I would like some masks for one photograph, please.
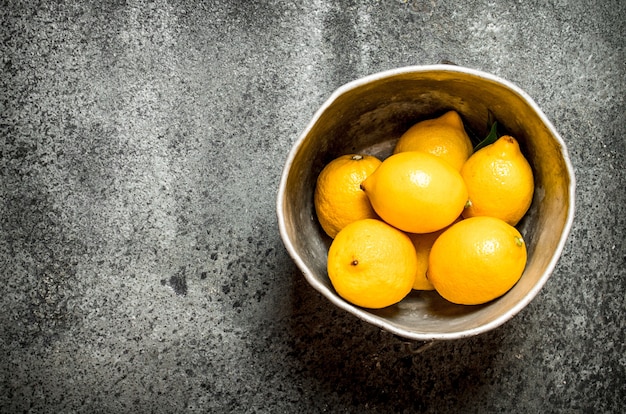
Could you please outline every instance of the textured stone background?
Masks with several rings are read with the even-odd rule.
[[[411,0],[211,1],[8,1],[0,6],[0,277],[0,412],[375,412],[620,412],[626,404],[626,245],[625,38],[626,4],[620,0],[586,2],[574,0],[486,1]],[[332,307],[306,283],[284,249],[277,230],[274,198],[287,152],[316,110],[337,87],[357,77],[400,66],[436,63],[444,59],[502,76],[528,92],[552,121],[568,145],[577,176],[577,217],[559,264],[539,296],[513,320],[498,329],[470,339],[440,343],[420,355],[412,355],[402,341]]]

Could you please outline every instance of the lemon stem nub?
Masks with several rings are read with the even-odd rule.
[[[472,204],[471,200],[468,199],[464,207],[466,208],[470,208],[472,205]]]
[[[356,161],[364,159],[363,158],[363,156],[358,154],[354,155],[351,158]]]
[[[515,237],[515,241],[518,247],[519,245],[519,247],[523,246],[524,242],[524,240],[520,237]]]
[[[358,260],[354,259],[351,263],[352,266],[357,266],[358,264]]]

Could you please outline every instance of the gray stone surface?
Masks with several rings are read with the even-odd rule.
[[[1,67],[0,97],[0,412],[373,412],[620,412],[626,404],[626,244],[625,40],[626,3],[619,1],[534,0],[513,2],[426,0],[205,1],[3,1],[0,10]],[[478,337],[438,344],[417,356],[400,340],[339,311],[308,286],[285,251],[278,234],[275,207],[276,189],[287,152],[315,111],[338,86],[360,76],[404,65],[436,63],[444,59],[502,76],[524,89],[542,108],[565,139],[577,174],[577,218],[558,266],[539,296],[508,324]]]

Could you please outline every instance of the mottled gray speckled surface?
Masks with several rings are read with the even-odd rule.
[[[0,412],[347,412],[351,413],[470,412],[619,412],[626,403],[626,243],[625,37],[626,3],[619,1],[536,0],[511,2],[426,0],[205,1],[75,1],[41,2],[8,0],[0,8],[0,278]],[[540,295],[512,321],[493,331],[467,340],[440,343],[414,356],[402,341],[329,306],[304,280],[282,246],[276,225],[275,200],[279,177],[288,150],[315,111],[336,87],[360,76],[399,66],[436,63],[443,59],[499,75],[521,86],[542,108],[566,141],[577,175],[577,217],[562,258]]]

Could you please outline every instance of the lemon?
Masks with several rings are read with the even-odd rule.
[[[517,229],[504,221],[493,217],[474,217],[457,222],[444,231],[433,244],[429,257],[428,278],[440,295],[449,301],[457,304],[474,305],[488,302],[501,296],[511,289],[519,280],[526,266],[527,254],[525,242]]]
[[[383,308],[401,301],[412,289],[417,268],[417,259],[415,250],[411,241],[407,235],[395,228],[377,219],[364,219],[349,224],[340,231],[332,242],[328,254],[328,275],[335,290],[344,299],[358,306],[369,308]]]
[[[380,165],[361,185],[376,212],[384,221],[401,230],[412,233],[427,233],[437,231],[451,224],[461,213],[467,201],[468,193],[464,182],[458,171],[450,165],[432,154],[414,151],[408,151],[392,155],[383,161]]]
[[[432,246],[437,239],[448,227],[446,227],[438,231],[430,233],[408,233],[408,235],[414,245],[418,259],[418,267],[413,289],[418,290],[434,290],[434,287],[428,278],[427,274],[429,257]],[[462,219],[460,216],[452,224]]]
[[[473,148],[470,138],[466,132],[461,118],[456,111],[449,111],[437,118],[425,120],[417,123],[410,128],[401,136],[394,149],[394,153],[409,151],[421,151],[430,153],[438,157],[451,164],[455,169],[460,170],[465,161],[469,158],[472,153]]]
[[[418,260],[418,265],[415,279],[413,289],[418,290],[434,290],[435,288],[429,280],[427,274],[429,255],[432,246],[442,231],[441,230],[433,233],[423,233],[419,234],[413,233],[409,233],[408,235],[414,245]]]
[[[461,174],[466,184],[469,196],[469,201],[463,213],[463,217],[486,216],[497,217],[512,225],[516,225],[528,210],[532,201],[534,189],[534,182],[532,170],[528,162],[521,152],[518,142],[512,136],[502,136],[493,143],[477,151],[466,161],[461,170]]]
[[[324,231],[332,238],[346,225],[357,220],[377,217],[367,197],[359,185],[382,163],[379,159],[371,155],[347,154],[334,159],[324,167],[317,179],[314,195],[314,204],[317,217]]]

